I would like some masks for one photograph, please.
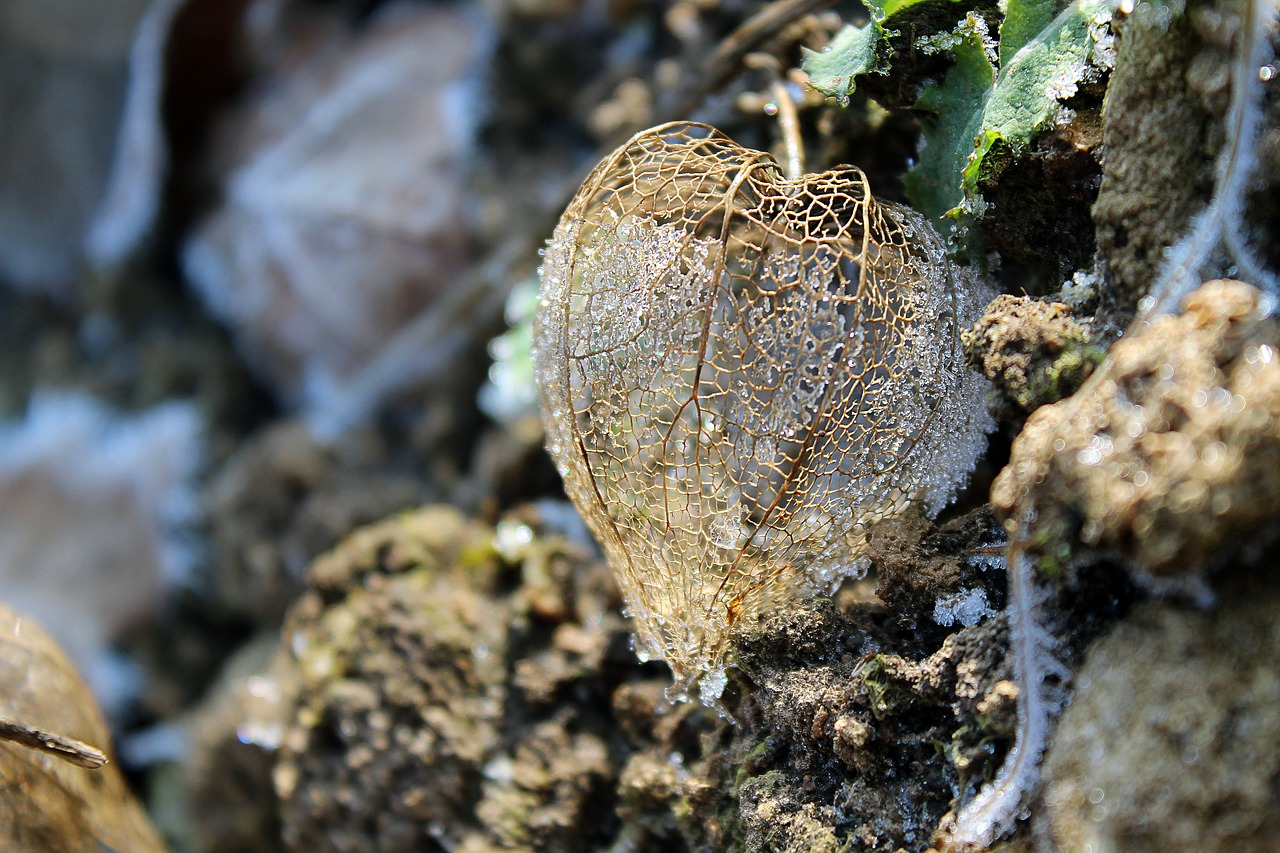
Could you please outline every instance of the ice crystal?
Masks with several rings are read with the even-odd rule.
[[[942,626],[953,626],[958,625],[967,627],[974,625],[995,612],[988,602],[984,588],[969,588],[936,600],[932,618],[935,623]]]
[[[736,621],[802,593],[830,589],[843,576],[859,572],[868,526],[918,500],[935,512],[950,498],[986,444],[982,379],[964,369],[957,333],[984,305],[984,294],[947,261],[941,240],[922,215],[873,199],[864,175],[852,166],[787,181],[770,155],[739,146],[710,127],[680,123],[644,131],[599,164],[569,205],[547,250],[535,330],[535,365],[550,449],[572,498],[605,551],[633,614],[641,654],[665,659],[676,675],[678,697],[700,686],[703,701],[714,701],[723,685],[727,634]]]

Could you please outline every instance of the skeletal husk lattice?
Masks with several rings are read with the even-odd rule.
[[[642,655],[663,658],[675,672],[677,697],[698,686],[704,701],[713,701],[723,688],[727,637],[734,623],[800,595],[830,589],[842,576],[859,572],[868,526],[920,500],[933,512],[950,499],[983,449],[988,422],[980,377],[964,368],[957,333],[985,304],[984,294],[947,261],[940,238],[924,218],[908,208],[875,201],[863,173],[851,166],[787,181],[771,155],[742,147],[708,126],[680,122],[640,133],[596,167],[568,206],[546,251],[536,328],[536,369],[550,449],[570,495],[603,548],[627,600]]]

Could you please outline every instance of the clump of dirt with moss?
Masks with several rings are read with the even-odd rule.
[[[945,829],[953,811],[995,773],[1013,741],[1019,692],[1009,656],[1002,561],[988,556],[1003,534],[988,510],[979,510],[940,525],[915,514],[881,524],[873,534],[870,557],[876,580],[860,582],[834,598],[772,616],[736,635],[738,678],[730,713],[741,723],[734,739],[755,745],[733,781],[740,832],[738,849],[923,850],[946,841]],[[1063,660],[1077,661],[1088,642],[1126,608],[1130,595],[1121,585],[1100,596],[1091,577],[1061,578],[1051,595],[1059,609],[1049,628],[1060,641]]]
[[[282,645],[268,665],[231,683],[227,690],[272,694],[274,702],[249,706],[252,718],[206,717],[199,723],[196,762],[203,770],[191,790],[190,812],[203,839],[201,814],[211,813],[227,824],[260,828],[249,849],[368,850],[596,849],[625,831],[642,847],[679,834],[670,812],[646,820],[646,812],[685,782],[629,767],[628,760],[648,746],[659,758],[649,763],[665,767],[677,751],[700,757],[692,723],[706,714],[691,707],[668,708],[661,694],[669,682],[657,665],[641,665],[630,652],[628,632],[611,579],[583,547],[545,530],[537,510],[504,519],[495,530],[438,505],[404,514],[359,531],[313,564],[306,591],[286,615]],[[251,779],[224,772],[231,767],[251,768]],[[245,801],[246,783],[259,793]]]
[[[1058,729],[1057,744],[1046,765],[1045,812],[1059,850],[1116,849],[1144,853],[1174,849],[1260,853],[1274,848],[1274,816],[1279,808],[1280,758],[1273,746],[1280,731],[1280,679],[1276,679],[1275,662],[1280,640],[1275,564],[1262,571],[1224,582],[1219,604],[1210,610],[1175,601],[1148,601],[1091,647],[1076,679],[1077,692]]]
[[[1039,407],[1071,395],[1104,357],[1105,350],[1096,343],[1089,327],[1076,319],[1068,305],[1003,294],[994,300],[974,326],[960,334],[970,365],[981,372],[993,386],[987,402],[998,420],[1009,421],[1025,415]]]
[[[1233,550],[1271,537],[1280,486],[1272,475],[1279,450],[1275,427],[1280,419],[1280,365],[1275,360],[1280,334],[1260,292],[1238,281],[1216,281],[1205,284],[1186,299],[1184,315],[1159,319],[1112,346],[1107,372],[1069,400],[1038,410],[1015,442],[1011,462],[993,485],[992,503],[1010,515],[1035,507],[1033,530],[1054,530],[1054,539],[1076,539],[1087,546],[1114,550],[1131,558],[1142,573],[1170,579],[1202,576],[1206,569],[1221,564]]]
[[[495,530],[442,507],[427,507],[361,530],[312,565],[306,592],[288,612],[281,647],[227,684],[223,693],[240,696],[239,713],[207,715],[192,725],[198,737],[188,809],[203,847],[217,835],[205,816],[235,828],[241,848],[350,850],[507,849],[587,850],[624,840],[635,849],[841,848],[852,838],[868,851],[926,844],[957,787],[974,784],[1010,733],[1011,711],[1000,621],[985,603],[956,615],[935,603],[957,594],[1000,605],[1002,577],[989,559],[966,556],[965,550],[999,538],[989,513],[978,512],[939,529],[918,515],[878,533],[876,553],[891,610],[866,585],[741,631],[737,638],[738,676],[719,717],[696,705],[670,705],[662,694],[671,681],[660,666],[635,660],[612,580],[584,549],[548,529],[536,509],[505,518]],[[894,807],[904,801],[923,804],[908,815]]]

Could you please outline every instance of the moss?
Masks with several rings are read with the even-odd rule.
[[[1187,15],[1171,15],[1171,4],[1138,4],[1134,12],[1120,21],[1116,66],[1104,104],[1103,146],[1106,153],[1097,201],[1093,209],[1099,255],[1110,277],[1114,295],[1122,312],[1131,312],[1153,284],[1166,247],[1175,244],[1206,197],[1212,182],[1211,116],[1189,83],[1192,63],[1202,46]]]
[[[774,745],[766,738],[760,741],[746,753],[736,771],[732,788],[732,792],[736,796],[743,783],[758,771],[760,763],[774,751]]]
[[[791,790],[793,781],[782,771],[771,771],[748,781],[743,790],[742,818],[745,825],[755,829],[756,841],[753,846],[765,849],[805,850],[817,853],[838,853],[851,849],[850,840],[839,838],[829,820],[824,820],[819,809],[804,805],[797,806]]]
[[[1046,524],[1036,529],[1027,545],[1037,557],[1035,568],[1038,575],[1048,581],[1058,580],[1064,577],[1073,554],[1077,531],[1063,519],[1055,524]]]
[[[974,326],[960,334],[968,363],[981,371],[994,386],[989,401],[993,412],[1002,420],[1016,420],[1042,406],[1056,402],[1074,393],[1105,356],[1104,350],[1093,341],[1089,327],[1075,319],[1068,305],[1005,294],[992,301]]]
[[[876,720],[881,720],[895,713],[897,686],[889,676],[892,658],[888,655],[878,654],[870,658],[861,669],[861,680],[867,691],[870,699],[870,709]]]
[[[1066,348],[1043,369],[1029,377],[1026,392],[1016,401],[1024,408],[1031,410],[1046,401],[1057,401],[1073,394],[1105,357],[1104,349],[1085,340],[1067,342]]]
[[[601,567],[588,563],[553,537],[540,537],[536,515],[511,522],[528,525],[533,539],[499,555],[494,530],[444,507],[427,507],[358,531],[312,566],[309,589],[289,612],[285,630],[299,684],[286,699],[285,735],[271,774],[279,796],[283,840],[294,849],[422,850],[438,843],[458,849],[529,847],[565,851],[596,849],[624,826],[615,809],[619,773],[633,745],[611,733],[618,725],[611,699],[619,682],[633,678],[640,666],[631,657],[611,659],[610,648],[625,647],[626,627],[617,611],[619,602]],[[632,830],[642,845],[652,842],[642,809]],[[572,704],[557,702],[572,690]]]

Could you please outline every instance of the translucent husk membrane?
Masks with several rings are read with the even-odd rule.
[[[596,167],[570,203],[546,252],[535,332],[535,366],[550,449],[570,495],[605,551],[633,616],[640,655],[665,659],[677,677],[673,696],[685,699],[696,684],[705,703],[714,703],[723,688],[727,635],[735,622],[801,595],[831,590],[843,576],[860,573],[868,526],[918,500],[937,512],[973,468],[989,427],[980,377],[964,368],[957,334],[983,307],[986,298],[948,262],[939,236],[919,213],[873,199],[864,174],[851,166],[787,181],[770,155],[740,146],[708,126],[678,122],[642,132]]]

